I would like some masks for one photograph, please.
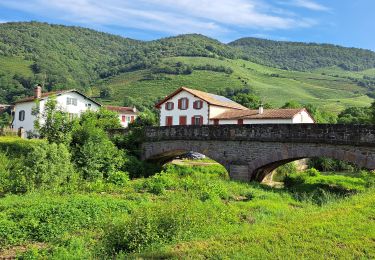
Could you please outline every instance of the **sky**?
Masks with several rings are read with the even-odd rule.
[[[36,21],[60,24],[81,26],[130,38],[142,40],[150,40],[187,33],[199,33],[219,40],[225,43],[244,37],[256,37],[276,40],[329,43],[350,47],[356,47],[375,50],[375,0],[208,0],[0,0],[0,23],[22,21]]]

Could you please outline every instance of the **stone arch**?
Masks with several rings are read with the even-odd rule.
[[[283,152],[275,151],[267,153],[263,158],[260,158],[249,164],[249,168],[250,180],[261,182],[266,176],[278,167],[287,163],[305,158],[324,157],[345,161],[356,165],[360,168],[374,169],[374,153],[364,151],[354,147],[342,146],[323,145],[317,146],[305,144],[303,150],[299,147],[287,147]]]
[[[229,165],[224,159],[217,151],[217,147],[214,145],[210,145],[206,142],[192,141],[179,141],[165,142],[165,141],[160,143],[156,142],[151,143],[147,143],[143,145],[143,150],[150,152],[145,154],[143,159],[146,160],[162,164],[166,163],[170,161],[174,158],[190,151],[200,153],[206,156],[220,164],[229,170]]]

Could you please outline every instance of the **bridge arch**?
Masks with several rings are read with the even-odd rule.
[[[230,178],[245,181],[260,181],[271,171],[279,166],[288,162],[304,158],[325,157],[351,162],[361,168],[375,169],[375,126],[346,125],[290,124],[288,125],[246,125],[240,126],[236,125],[216,126],[181,126],[152,128],[146,129],[145,135],[146,139],[143,145],[143,160],[157,160],[162,161],[171,157],[187,151],[195,151],[206,155],[224,166],[229,172]]]

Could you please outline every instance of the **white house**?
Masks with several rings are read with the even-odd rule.
[[[27,132],[34,132],[34,122],[37,118],[37,116],[33,114],[34,109],[38,109],[39,113],[43,113],[45,105],[48,99],[52,97],[56,98],[58,109],[68,113],[72,117],[78,117],[82,113],[89,109],[96,111],[101,107],[101,104],[88,97],[76,90],[66,90],[51,92],[42,93],[42,87],[38,85],[34,91],[34,96],[30,97],[24,98],[15,102],[14,107],[14,116],[12,126],[15,129],[23,128]],[[41,124],[44,122],[40,122]]]
[[[251,110],[225,97],[192,89],[182,87],[177,90],[156,104],[156,108],[160,109],[160,126],[185,125],[206,125],[211,124],[215,125],[224,124],[270,124],[314,123],[314,120],[306,109],[264,109],[261,107],[257,110]]]
[[[137,118],[138,114],[137,109],[134,107],[130,107],[112,106],[105,106],[105,108],[111,111],[118,113],[119,119],[121,124],[124,128],[128,127],[129,123],[132,123]]]

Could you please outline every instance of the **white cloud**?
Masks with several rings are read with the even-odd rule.
[[[326,11],[330,10],[329,8],[325,6],[315,2],[311,0],[294,0],[289,3],[291,5],[292,5],[305,8],[316,11]]]
[[[111,26],[116,26],[178,34],[196,32],[211,35],[220,34],[239,29],[258,29],[263,30],[286,29],[313,26],[316,22],[312,19],[301,18],[285,9],[277,9],[263,0],[144,0],[135,1],[129,0],[61,0],[57,1],[51,0],[1,0],[0,5],[22,11],[40,15],[44,18],[52,18],[86,25]],[[295,5],[310,4],[310,8],[319,8],[310,1],[302,0],[295,0]]]

